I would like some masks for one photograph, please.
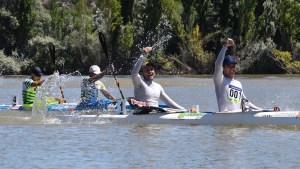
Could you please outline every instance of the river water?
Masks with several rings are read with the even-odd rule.
[[[62,169],[77,168],[106,168],[111,169],[128,168],[132,169],[149,168],[170,168],[174,169],[191,168],[273,168],[300,168],[300,146],[297,146],[300,140],[300,129],[293,126],[286,127],[266,126],[245,126],[241,125],[229,126],[195,125],[156,125],[118,124],[101,122],[90,124],[62,124],[55,122],[37,123],[27,118],[30,114],[23,113],[18,120],[0,118],[0,168],[58,168]],[[237,78],[242,82],[245,93],[248,99],[257,106],[270,110],[277,103],[282,110],[300,110],[300,85],[298,76],[268,76],[245,76]],[[163,76],[158,76],[155,80],[163,86],[167,94],[182,106],[188,108],[195,104],[199,104],[201,111],[217,111],[217,106],[213,83],[211,76]],[[0,76],[0,104],[10,104],[14,95],[21,96],[22,81],[27,77]],[[75,76],[65,80],[63,87],[65,96],[68,102],[78,102],[80,95],[80,82],[83,77]],[[133,96],[132,84],[128,76],[124,76],[118,78],[125,97]],[[109,90],[116,96],[121,97],[111,77],[107,76],[102,79]],[[1,116],[13,113],[9,111],[1,111]],[[20,96],[17,101],[21,102]]]

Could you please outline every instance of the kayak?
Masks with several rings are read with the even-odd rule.
[[[132,107],[127,101],[123,100],[115,100],[117,101],[106,99],[102,99],[95,102],[83,103],[69,103],[53,104],[47,105],[47,110],[50,111],[62,111],[89,110],[105,110],[109,109],[114,110],[112,109],[117,110],[119,105],[122,103],[124,103],[125,107],[124,108],[128,110],[132,110],[133,109]],[[4,105],[0,105],[0,111],[3,110],[15,110],[24,111],[24,110],[23,106],[18,104],[8,105],[2,104]],[[159,104],[159,107],[164,108],[165,108],[168,106],[164,104]]]
[[[199,125],[277,125],[275,126],[295,125],[300,126],[300,111],[262,111],[240,112],[229,113],[227,112],[203,112],[193,113],[185,111],[179,111],[171,113],[165,113],[157,112],[146,114],[137,114],[133,113],[123,114],[117,114],[113,113],[109,114],[91,115],[57,115],[56,118],[62,122],[81,123],[85,123],[98,122],[102,120],[107,121],[119,123],[129,123],[152,124],[176,124]]]
[[[47,110],[50,111],[59,111],[76,110],[86,110],[90,109],[93,110],[97,109],[100,110],[107,109],[110,104],[114,105],[115,106],[114,102],[113,102],[110,100],[101,100],[101,103],[95,104],[83,104],[73,103],[69,103],[53,104],[47,105]],[[18,110],[23,111],[24,109],[25,108],[21,105],[0,105],[0,110]],[[129,105],[126,107],[130,108]]]

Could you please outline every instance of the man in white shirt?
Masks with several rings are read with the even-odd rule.
[[[246,98],[243,91],[242,85],[238,80],[234,79],[236,70],[236,64],[237,64],[233,56],[229,55],[224,56],[229,46],[235,45],[233,39],[228,38],[222,48],[219,54],[215,63],[215,68],[213,80],[214,80],[216,96],[217,97],[218,107],[220,112],[241,112],[242,110],[241,104],[243,99],[246,100]],[[252,110],[262,110],[262,109],[249,102],[248,101],[249,108]]]
[[[152,49],[152,47],[144,47],[142,53],[138,60],[135,64],[132,70],[131,75],[134,87],[134,93],[135,99],[145,102],[147,106],[156,107],[158,107],[158,100],[161,99],[165,104],[171,108],[174,108],[184,110],[186,109],[179,105],[170,98],[164,91],[161,85],[153,81],[155,74],[154,65],[149,63],[142,67],[143,62],[146,58],[145,55],[149,53]]]

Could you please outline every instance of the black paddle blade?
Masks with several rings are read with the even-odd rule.
[[[49,45],[49,50],[52,61],[54,65],[56,65],[55,62],[56,58],[55,57],[55,45],[54,47],[53,43],[50,42]]]
[[[99,40],[103,49],[106,56],[107,58],[108,56],[108,60],[109,59],[107,47],[106,42],[105,36],[102,32],[98,32],[98,34]]]

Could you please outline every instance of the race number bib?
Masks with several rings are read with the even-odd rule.
[[[242,89],[238,87],[231,85],[229,85],[228,92],[227,91],[228,95],[228,102],[237,103],[235,104],[240,104],[242,99]]]

